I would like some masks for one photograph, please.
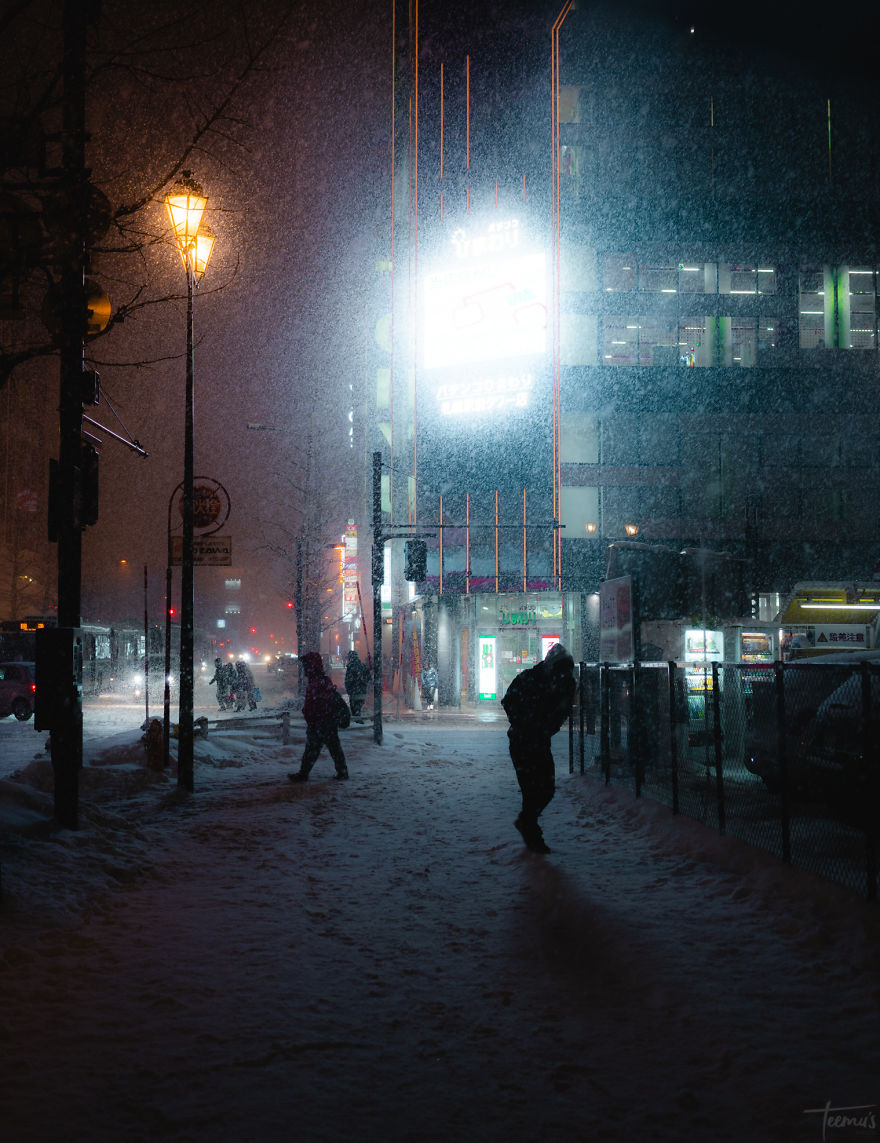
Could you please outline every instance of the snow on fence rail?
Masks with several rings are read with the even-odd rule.
[[[877,899],[880,794],[880,663],[824,664],[815,660],[797,663],[733,664],[630,663],[626,664],[580,663],[576,706],[571,719],[569,745],[570,770],[602,778],[608,784],[627,786],[717,830],[774,853],[785,860]]]

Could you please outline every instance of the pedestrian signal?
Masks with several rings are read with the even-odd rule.
[[[405,543],[405,569],[404,578],[408,581],[421,581],[426,578],[427,570],[427,547],[425,542],[420,540],[410,540]]]

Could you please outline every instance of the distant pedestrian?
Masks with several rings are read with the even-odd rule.
[[[345,690],[349,697],[352,719],[356,722],[363,724],[364,720],[360,715],[366,697],[368,684],[371,674],[370,668],[361,661],[356,651],[351,649],[348,656],[344,680]]]
[[[252,670],[244,660],[238,660],[235,665],[235,674],[233,686],[235,697],[235,711],[242,711],[247,704],[249,710],[257,709],[253,694],[256,686]]]
[[[221,658],[217,657],[214,661],[214,675],[208,681],[208,685],[216,684],[216,694],[219,710],[224,711],[230,706],[232,683],[230,676],[234,671],[230,664],[224,664]]]
[[[321,655],[316,652],[309,652],[302,656],[301,663],[307,682],[302,712],[306,722],[306,742],[299,772],[288,774],[291,782],[305,782],[323,746],[327,747],[335,765],[337,779],[347,779],[349,775],[344,754],[339,740],[336,702],[344,703],[331,680],[325,673]]]
[[[438,683],[439,683],[438,674],[436,668],[432,665],[426,664],[421,673],[421,695],[423,706],[429,710],[433,710],[436,704]]]
[[[551,746],[551,736],[558,732],[570,714],[575,691],[574,666],[573,658],[563,646],[557,643],[552,647],[543,661],[515,676],[502,699],[510,724],[508,732],[510,753],[522,794],[522,810],[514,823],[529,850],[539,853],[550,853],[538,822],[538,817],[555,795],[555,774]]]

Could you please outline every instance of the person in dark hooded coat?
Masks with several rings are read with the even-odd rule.
[[[301,662],[307,681],[302,713],[306,722],[306,742],[299,772],[288,774],[292,782],[305,782],[323,746],[327,746],[335,765],[337,779],[347,779],[349,775],[345,757],[338,737],[338,725],[334,708],[335,685],[325,673],[321,656],[318,652],[309,652],[303,655]]]
[[[355,650],[350,650],[348,657],[344,680],[346,692],[349,696],[352,720],[362,724],[361,711],[366,697],[368,684],[371,674],[369,666],[362,661]]]
[[[522,794],[522,809],[514,824],[529,849],[540,854],[550,852],[538,823],[538,817],[555,795],[555,773],[550,740],[569,717],[575,692],[574,665],[573,658],[561,644],[554,644],[544,660],[514,678],[501,701],[510,722],[508,733],[510,753]]]

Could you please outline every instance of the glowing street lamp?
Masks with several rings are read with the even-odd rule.
[[[176,186],[164,199],[184,267],[188,269],[188,252],[197,238],[201,220],[207,201],[199,184],[193,180],[189,171],[183,171],[183,176]]]
[[[179,729],[178,752],[178,785],[193,790],[194,591],[193,584],[194,543],[193,366],[193,294],[207,267],[214,243],[214,237],[200,227],[207,199],[189,171],[183,171],[181,179],[164,199],[187,280],[186,370],[185,421],[181,578]],[[165,710],[166,743],[168,733],[169,683],[166,669]]]

